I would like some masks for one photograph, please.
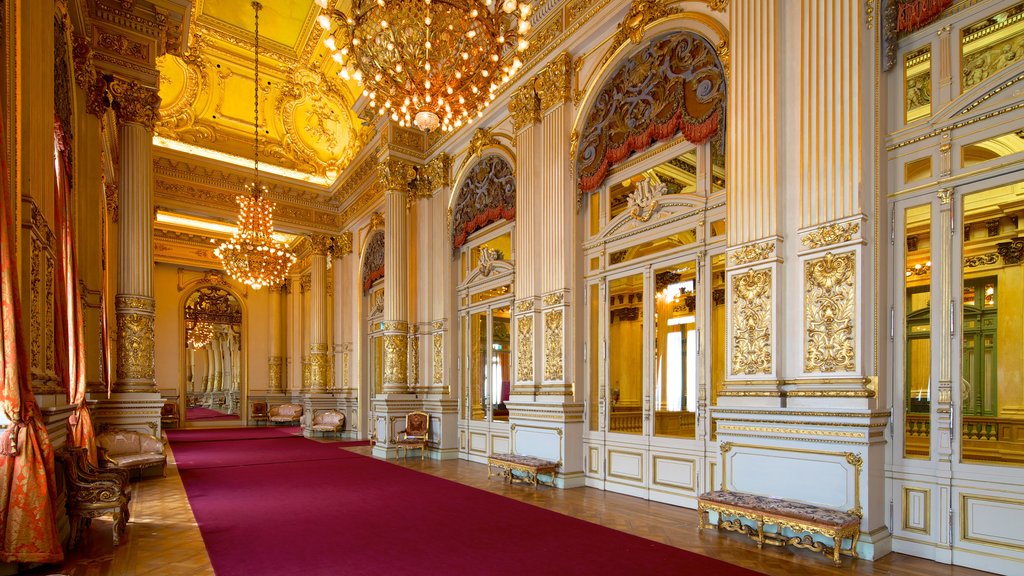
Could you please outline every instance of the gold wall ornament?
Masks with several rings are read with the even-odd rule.
[[[268,389],[272,392],[279,392],[283,391],[282,371],[282,358],[279,356],[268,356]]]
[[[623,20],[618,26],[616,34],[611,43],[611,47],[617,47],[628,40],[635,44],[639,44],[643,39],[646,27],[652,23],[668,15],[668,11],[660,0],[633,0]]]
[[[383,384],[386,391],[390,387],[406,388],[408,374],[407,359],[408,337],[404,334],[386,334],[381,337],[383,341]]]
[[[729,255],[733,265],[743,265],[768,259],[774,255],[776,245],[774,241],[768,241],[766,242],[756,243],[743,246],[736,250],[730,251]]]
[[[651,175],[635,185],[635,189],[627,198],[628,203],[627,210],[633,218],[641,222],[647,222],[652,218],[657,208],[659,200],[667,190],[667,185],[660,180],[656,175]]]
[[[822,373],[855,370],[855,276],[856,256],[853,251],[841,254],[827,253],[824,257],[808,260],[804,263],[805,275],[805,327],[806,333],[804,370]]]
[[[738,375],[771,374],[772,370],[772,337],[771,322],[773,317],[772,284],[772,272],[768,269],[759,269],[736,275],[731,278],[732,290],[732,309],[733,321],[730,327],[732,334],[732,351],[731,374]]]
[[[441,153],[427,164],[424,171],[425,177],[429,184],[428,189],[432,192],[440,188],[448,188],[451,184],[451,172],[452,160],[451,156],[446,153]]]
[[[443,339],[444,337],[442,332],[437,332],[432,335],[433,352],[432,365],[432,380],[433,384],[438,385],[443,384],[444,379],[443,350]]]
[[[859,234],[860,230],[860,222],[848,222],[843,224],[835,223],[829,224],[820,227],[806,234],[801,238],[801,242],[806,246],[810,248],[820,248],[849,241]]]
[[[543,296],[542,301],[545,306],[552,306],[564,303],[565,292],[560,291],[550,293]]]
[[[537,93],[533,82],[527,81],[524,86],[513,92],[509,100],[508,109],[513,121],[513,130],[517,132],[541,121],[541,110],[540,99]]]
[[[378,211],[372,214],[370,218],[370,227],[374,230],[383,229],[385,225],[384,214]]]
[[[156,89],[144,86],[134,81],[116,79],[108,84],[109,93],[112,97],[112,106],[119,122],[130,124],[139,124],[152,132],[156,120],[160,102],[160,98]]]
[[[335,238],[335,257],[342,257],[352,253],[353,251],[353,235],[351,231],[345,231]]]
[[[706,0],[709,8],[714,11],[720,12],[724,12],[728,9],[729,5],[729,0]]]
[[[311,274],[307,273],[300,276],[300,289],[302,293],[310,292],[311,288]]]
[[[556,106],[571,101],[571,87],[573,71],[572,62],[572,56],[567,52],[562,52],[536,74],[535,79],[535,90],[539,99],[540,109],[542,113]]]
[[[498,145],[499,141],[490,128],[485,128],[481,127],[476,129],[470,142],[469,148],[467,152],[469,156],[474,157],[479,156],[483,150],[489,147]]]
[[[414,333],[409,335],[408,346],[409,359],[408,362],[408,382],[411,387],[416,387],[419,383],[419,336]]]
[[[331,366],[330,357],[328,353],[321,351],[316,351],[309,354],[307,358],[309,369],[309,389],[314,392],[321,392],[327,390],[331,381]]]
[[[363,292],[368,293],[373,285],[385,276],[385,234],[383,230],[376,230],[371,236],[365,249],[361,275]]]
[[[731,52],[727,41],[723,40],[716,48],[716,53],[722,66],[724,72],[726,76],[730,76],[731,64]]]
[[[544,337],[545,354],[544,363],[544,379],[550,381],[558,381],[563,379],[563,313],[562,309],[556,309],[544,313],[544,326],[545,330]]]
[[[309,238],[312,254],[320,256],[326,256],[333,248],[333,237],[325,234],[311,234]]]
[[[152,387],[151,383],[155,375],[154,328],[154,316],[151,310],[136,312],[128,312],[119,307],[116,317],[118,345],[117,379],[120,383],[128,381],[149,381],[149,384],[142,386],[147,389]],[[124,386],[119,384],[119,389]]]
[[[939,199],[941,204],[948,204],[951,200],[953,191],[952,188],[939,188],[936,194]]]
[[[516,358],[517,366],[516,377],[518,382],[532,382],[534,378],[533,355],[533,317],[531,313],[527,315],[518,317],[516,321],[517,333],[517,349]]]

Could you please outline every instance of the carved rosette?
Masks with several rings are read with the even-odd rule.
[[[549,381],[559,381],[563,379],[563,310],[557,309],[544,312],[544,380]]]
[[[432,339],[433,348],[432,369],[432,381],[435,386],[443,385],[444,379],[443,348],[444,332],[438,332],[433,334]]]
[[[774,255],[775,249],[775,241],[761,242],[763,243],[748,244],[730,252],[729,257],[733,265],[743,265],[765,260]]]
[[[155,383],[155,301],[151,298],[139,296],[118,295],[115,299],[117,334],[117,389],[122,392],[131,391],[153,391]]]
[[[282,358],[279,356],[270,356],[268,359],[268,387],[271,392],[283,392],[282,371]]]
[[[311,392],[323,392],[328,389],[331,379],[330,369],[331,367],[330,356],[326,351],[326,345],[322,345],[311,346],[311,351],[307,358],[309,374],[308,387]]]
[[[759,269],[736,275],[731,278],[732,290],[732,350],[731,375],[747,375],[770,374],[772,370],[771,328],[772,310],[772,272],[767,269]]]
[[[856,259],[854,251],[837,255],[829,253],[823,257],[806,261],[804,266],[805,272],[805,371],[821,373],[853,371],[855,367],[855,275]]]
[[[383,342],[383,389],[385,393],[403,393],[407,391],[408,364],[408,335],[404,334],[386,334],[382,336]]]
[[[527,314],[517,318],[516,322],[517,338],[517,344],[516,359],[517,363],[516,378],[517,382],[532,383],[534,377],[533,354],[533,314]]]
[[[160,98],[156,89],[144,86],[133,81],[127,81],[118,79],[109,84],[109,92],[113,97],[112,106],[119,122],[126,124],[138,124],[152,132],[156,120],[160,102]]]

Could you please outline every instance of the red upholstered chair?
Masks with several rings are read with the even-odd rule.
[[[405,429],[398,432],[396,443],[399,451],[404,451],[404,457],[407,457],[409,448],[418,448],[421,452],[421,460],[425,459],[425,453],[427,445],[429,441],[429,425],[430,417],[428,413],[418,411],[407,414],[406,418]]]
[[[250,422],[259,424],[261,422],[265,424],[268,422],[269,418],[268,407],[268,403],[264,401],[254,401],[250,403]]]

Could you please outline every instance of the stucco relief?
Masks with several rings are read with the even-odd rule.
[[[804,369],[808,372],[833,372],[852,371],[855,367],[855,277],[856,257],[854,251],[840,254],[827,253],[824,257],[806,261],[804,265],[805,287],[805,328],[806,332]]]
[[[732,334],[732,351],[731,374],[736,375],[747,375],[770,374],[772,369],[771,329],[772,309],[772,272],[766,268],[747,272],[732,277],[732,309],[733,321],[730,327]]]

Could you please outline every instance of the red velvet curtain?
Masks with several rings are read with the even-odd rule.
[[[58,562],[64,558],[56,527],[55,482],[53,451],[38,407],[32,394],[26,345],[23,338],[15,243],[17,231],[13,224],[6,161],[0,156],[0,291],[0,337],[3,343],[0,358],[3,380],[0,389],[0,411],[11,421],[0,437],[0,562]],[[0,150],[5,150],[3,119],[0,115]]]
[[[55,226],[57,233],[57,240],[55,296],[58,327],[55,331],[55,347],[63,378],[67,386],[69,402],[76,408],[68,421],[68,440],[71,445],[86,449],[89,461],[96,466],[97,458],[92,421],[86,401],[85,349],[81,300],[77,282],[78,275],[74,233],[72,221],[70,141],[59,119],[55,119],[54,126],[56,154],[55,163],[56,180],[55,193]]]

